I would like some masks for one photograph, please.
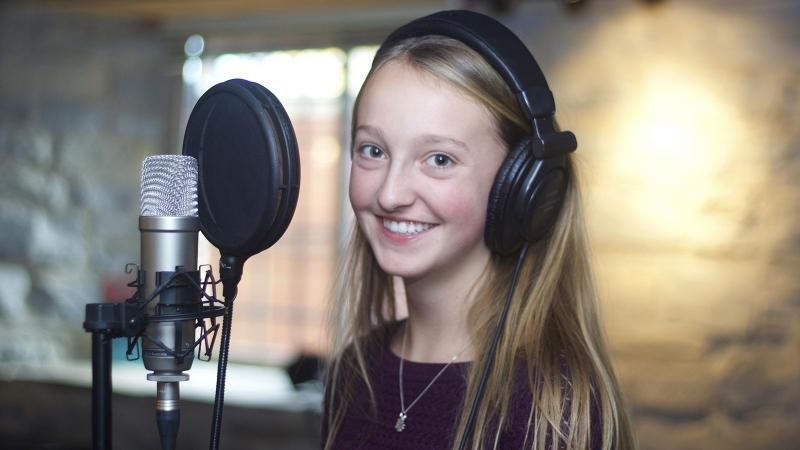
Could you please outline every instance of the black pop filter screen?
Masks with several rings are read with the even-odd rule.
[[[236,79],[221,83],[211,88],[199,99],[190,116],[184,137],[183,154],[193,156],[198,160],[198,205],[202,233],[224,255],[249,257],[271,246],[283,235],[293,215],[297,201],[300,174],[298,150],[293,129],[286,113],[279,101],[265,87],[249,81]]]

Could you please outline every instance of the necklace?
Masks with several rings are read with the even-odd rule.
[[[405,429],[409,411],[417,402],[431,387],[443,373],[466,349],[466,347],[457,354],[453,356],[450,360],[433,378],[417,397],[406,407],[404,401],[403,378],[404,357],[407,337],[407,330],[408,328],[407,323],[404,327],[404,334],[399,369],[399,382],[400,404],[401,407],[398,419],[395,424],[395,428],[397,432],[401,432]]]

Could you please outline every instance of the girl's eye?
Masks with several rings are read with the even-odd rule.
[[[445,168],[450,166],[454,163],[452,159],[447,155],[438,153],[427,158],[426,163],[431,166],[438,168]]]
[[[369,144],[359,147],[359,153],[363,156],[370,159],[382,159],[385,155],[382,149],[374,145]]]

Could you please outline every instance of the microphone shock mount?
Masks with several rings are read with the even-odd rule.
[[[111,342],[113,338],[127,338],[126,359],[132,361],[144,356],[147,368],[154,371],[146,376],[148,380],[157,382],[157,419],[163,450],[174,449],[180,417],[178,408],[179,382],[189,380],[189,375],[182,372],[191,367],[197,348],[197,360],[210,361],[220,325],[216,319],[224,315],[228,305],[217,297],[217,286],[222,282],[215,279],[209,264],[192,270],[178,266],[174,271],[154,273],[156,287],[150,295],[145,295],[145,279],[148,275],[135,264],[126,264],[126,273],[135,273],[135,279],[126,285],[135,290],[133,296],[122,302],[87,304],[83,328],[92,334],[92,437],[94,450],[111,450]],[[156,336],[147,332],[151,327],[160,324],[172,325],[172,339]],[[184,336],[187,320],[195,323],[191,330],[197,338],[190,341]]]

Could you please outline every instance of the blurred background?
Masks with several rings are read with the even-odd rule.
[[[642,449],[799,449],[800,435],[800,29],[800,1],[780,0],[497,0],[493,1],[279,0],[5,0],[0,9],[0,447],[12,449],[90,449],[90,335],[82,329],[85,303],[122,300],[130,296],[125,264],[139,261],[138,209],[141,162],[149,154],[180,152],[185,122],[195,101],[211,85],[230,78],[248,78],[270,88],[287,108],[299,140],[303,177],[297,213],[286,235],[273,248],[247,261],[235,312],[222,447],[237,449],[311,449],[319,447],[319,389],[314,383],[293,384],[285,369],[302,357],[325,354],[324,316],[340,246],[352,222],[346,198],[347,130],[351,105],[380,41],[396,26],[439,9],[468,8],[492,14],[520,35],[538,59],[555,94],[560,124],[576,133],[605,329]],[[146,381],[141,361],[126,362],[124,340],[114,350],[114,444],[119,449],[158,448],[153,410],[154,384]],[[195,362],[190,381],[182,384],[183,412],[179,448],[204,448],[208,444],[216,364]],[[200,258],[216,267],[215,249],[204,243]]]

